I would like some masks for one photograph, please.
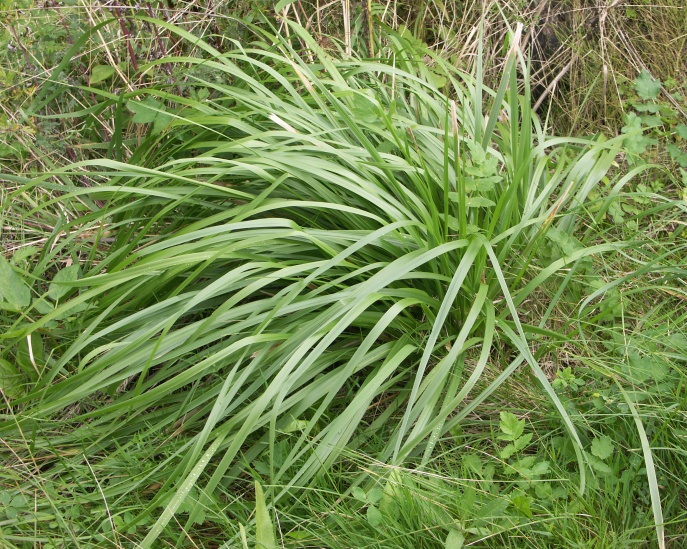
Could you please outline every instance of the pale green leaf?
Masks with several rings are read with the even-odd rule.
[[[661,81],[658,79],[653,79],[649,73],[643,69],[639,76],[634,81],[637,94],[643,99],[648,100],[656,98],[661,89]]]
[[[367,501],[372,504],[377,505],[382,498],[384,493],[382,489],[375,487],[370,490],[366,495]]]
[[[280,0],[278,1],[274,8],[275,12],[279,12],[283,10],[286,7],[294,3],[297,0]]]
[[[523,434],[525,425],[525,420],[520,420],[512,412],[500,412],[500,421],[499,426],[504,435],[500,436],[499,439],[513,441]]]
[[[489,207],[496,205],[493,201],[481,196],[477,196],[473,197],[467,198],[466,205],[468,208]]]
[[[367,501],[367,496],[364,490],[359,487],[354,487],[351,492],[351,495],[357,500],[366,503]]]
[[[445,542],[445,549],[462,549],[464,545],[465,539],[463,533],[459,531],[451,528]]]
[[[71,292],[74,289],[68,285],[73,282],[79,279],[79,264],[75,264],[64,268],[57,272],[48,288],[48,297],[54,300],[57,300]]]
[[[0,297],[3,297],[13,308],[22,309],[28,306],[31,300],[31,293],[29,287],[21,276],[17,274],[4,257],[0,254]]]
[[[33,300],[33,307],[38,313],[43,314],[49,314],[54,310],[54,306],[50,303],[45,300],[45,298],[37,298]]]
[[[255,485],[256,501],[255,499],[256,509],[256,549],[277,549],[277,547],[274,530],[270,516],[266,504],[263,490],[259,482],[255,481]]]
[[[115,67],[108,65],[97,65],[92,68],[90,77],[88,82],[92,85],[103,81],[109,78],[114,75],[115,71]]]
[[[677,163],[683,168],[687,168],[687,153],[676,146],[672,144],[668,144],[667,149],[672,159]]]
[[[516,449],[514,444],[510,443],[507,445],[500,451],[499,456],[501,459],[506,460],[512,456],[515,453]]]
[[[35,246],[22,246],[15,252],[11,259],[11,262],[16,265],[21,261],[25,259],[38,253],[40,253],[41,249]]]
[[[591,449],[591,453],[599,459],[604,460],[610,457],[613,453],[614,449],[614,445],[612,439],[608,436],[605,435],[599,438],[595,438],[592,442]]]
[[[0,388],[7,399],[13,399],[21,397],[24,392],[24,377],[19,370],[8,361],[0,358]]]
[[[379,527],[384,521],[383,515],[378,508],[373,505],[370,505],[367,510],[367,519],[369,524],[374,528]]]

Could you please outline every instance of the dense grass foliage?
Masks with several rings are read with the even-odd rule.
[[[523,95],[518,92],[518,73],[528,73],[519,48],[520,31],[511,34],[502,78],[496,91],[483,87],[481,61],[472,75],[459,71],[406,35],[388,31],[376,60],[332,56],[298,25],[289,25],[291,39],[254,28],[254,39],[222,52],[175,25],[138,16],[193,45],[200,54],[153,61],[185,67],[193,81],[193,93],[159,85],[116,94],[92,86],[93,104],[78,114],[112,112],[114,132],[103,157],[72,164],[34,178],[6,176],[16,188],[7,203],[27,227],[37,218],[55,225],[31,267],[22,273],[20,256],[2,264],[7,279],[3,363],[13,375],[0,430],[17,463],[31,463],[29,476],[16,475],[14,495],[36,493],[35,520],[54,520],[53,537],[42,534],[38,543],[157,547],[162,539],[183,546],[209,523],[228,544],[251,511],[249,475],[267,485],[270,503],[294,506],[300,490],[321,488],[321,502],[358,484],[354,494],[374,532],[389,515],[405,513],[384,535],[413,545],[413,498],[423,498],[441,533],[427,540],[428,547],[471,535],[473,540],[522,531],[533,537],[531,499],[536,493],[542,516],[584,513],[579,493],[598,492],[612,439],[585,426],[567,388],[575,385],[575,374],[544,371],[542,361],[564,346],[580,349],[593,333],[575,319],[578,313],[596,327],[618,315],[617,288],[647,273],[666,281],[685,273],[671,264],[675,249],[651,254],[602,222],[646,164],[623,174],[616,163],[626,137],[552,138],[533,115],[527,76]],[[459,433],[517,374],[557,440],[541,439],[548,461],[531,449],[533,433],[512,412],[499,415],[501,472],[476,452],[460,466],[481,476],[474,510],[434,509],[452,481],[423,482],[395,468],[374,493],[368,478],[347,471],[333,488],[328,477],[360,450],[386,466],[433,470],[448,433]],[[623,401],[643,469],[646,514],[633,535],[664,541],[664,529],[658,475],[637,400],[619,380],[607,390]],[[659,370],[630,367],[623,380],[640,385],[666,381],[671,364]],[[31,524],[19,511],[7,519],[14,530],[7,540],[19,547]],[[646,192],[653,205],[639,221],[685,206]],[[624,276],[608,277],[603,254],[627,258]],[[678,340],[657,350],[679,361],[686,351]],[[31,113],[37,114],[56,92],[46,88],[36,96]],[[98,26],[75,45],[53,76],[57,77]],[[540,488],[552,470],[564,494]],[[589,537],[582,525],[551,542]],[[80,508],[64,511],[65,485]],[[259,528],[266,525],[263,504],[258,504]],[[331,546],[352,546],[362,541],[328,541]],[[78,517],[95,513],[91,529]],[[39,193],[36,203],[15,204]]]

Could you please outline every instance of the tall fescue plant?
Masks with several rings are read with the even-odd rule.
[[[79,243],[80,279],[60,283],[65,290],[52,311],[25,310],[3,336],[3,357],[14,360],[27,341],[37,371],[0,425],[4,439],[29,441],[32,455],[56,456],[47,475],[65,475],[74,461],[115,456],[150,443],[150,465],[132,479],[113,479],[97,487],[112,507],[129,493],[154,494],[140,521],[162,504],[165,510],[139,546],[150,547],[191,493],[200,494],[189,523],[215,501],[218,487],[235,482],[252,460],[271,454],[284,433],[297,433],[285,459],[273,460],[264,484],[285,486],[276,499],[332,466],[344,448],[358,448],[368,436],[383,432],[388,442],[376,458],[391,463],[428,461],[437,438],[472,412],[520,367],[528,367],[550,398],[577,449],[583,489],[585,466],[575,428],[536,359],[562,337],[547,329],[547,320],[572,278],[593,268],[591,256],[615,248],[613,243],[592,245],[594,219],[585,208],[588,194],[611,169],[621,141],[549,138],[531,111],[526,76],[524,96],[517,93],[518,71],[528,71],[514,34],[500,86],[495,92],[482,86],[481,62],[473,76],[454,69],[406,37],[389,32],[379,60],[330,57],[302,28],[291,24],[291,41],[256,29],[256,41],[222,53],[182,29],[158,20],[154,23],[195,44],[204,56],[163,59],[187,68],[197,93],[182,95],[161,87],[112,94],[91,88],[98,101],[89,112],[115,112],[110,157],[79,163],[23,183],[19,193],[43,186],[57,197],[37,206],[33,214],[58,202],[84,214],[64,223],[50,253],[67,256]],[[136,145],[125,129],[146,123],[147,133]],[[487,366],[500,370],[492,383],[479,383]],[[127,162],[120,155],[121,142],[137,147]],[[35,113],[49,97],[40,95],[34,106]]]

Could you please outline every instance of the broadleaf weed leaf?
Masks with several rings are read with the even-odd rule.
[[[524,431],[525,424],[525,420],[520,420],[512,412],[500,412],[500,424],[499,426],[504,435],[498,437],[503,440],[514,441],[520,437]]]
[[[605,435],[599,438],[595,438],[592,442],[591,449],[592,454],[598,458],[604,460],[610,457],[613,453],[614,447],[612,439],[609,436]]]
[[[649,73],[643,69],[639,76],[634,81],[636,91],[641,98],[647,100],[653,99],[657,97],[661,89],[661,81],[658,79],[653,79]]]

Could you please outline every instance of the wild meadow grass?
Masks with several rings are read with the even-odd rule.
[[[299,25],[288,23],[289,35],[252,26],[253,40],[222,51],[178,26],[141,15],[137,18],[189,43],[197,53],[152,61],[144,70],[166,63],[185,69],[194,91],[161,84],[118,93],[91,85],[92,104],[64,117],[109,116],[113,132],[103,154],[32,177],[10,173],[2,214],[15,231],[12,257],[2,260],[4,410],[0,432],[9,466],[2,475],[0,540],[9,547],[228,547],[241,546],[413,547],[645,546],[682,531],[683,375],[687,344],[679,305],[684,299],[683,245],[667,239],[686,211],[684,202],[630,186],[653,167],[642,162],[622,170],[626,137],[554,138],[534,115],[519,27],[508,36],[506,61],[496,90],[484,87],[482,60],[472,74],[459,71],[406,34],[389,30],[376,45],[377,59],[332,55]],[[629,234],[607,222],[613,207],[636,198],[646,200],[632,218],[654,232]],[[112,20],[84,34],[52,74],[55,82],[74,54]],[[28,113],[35,116],[60,90],[39,90]],[[657,295],[663,300],[646,310],[644,298]]]

